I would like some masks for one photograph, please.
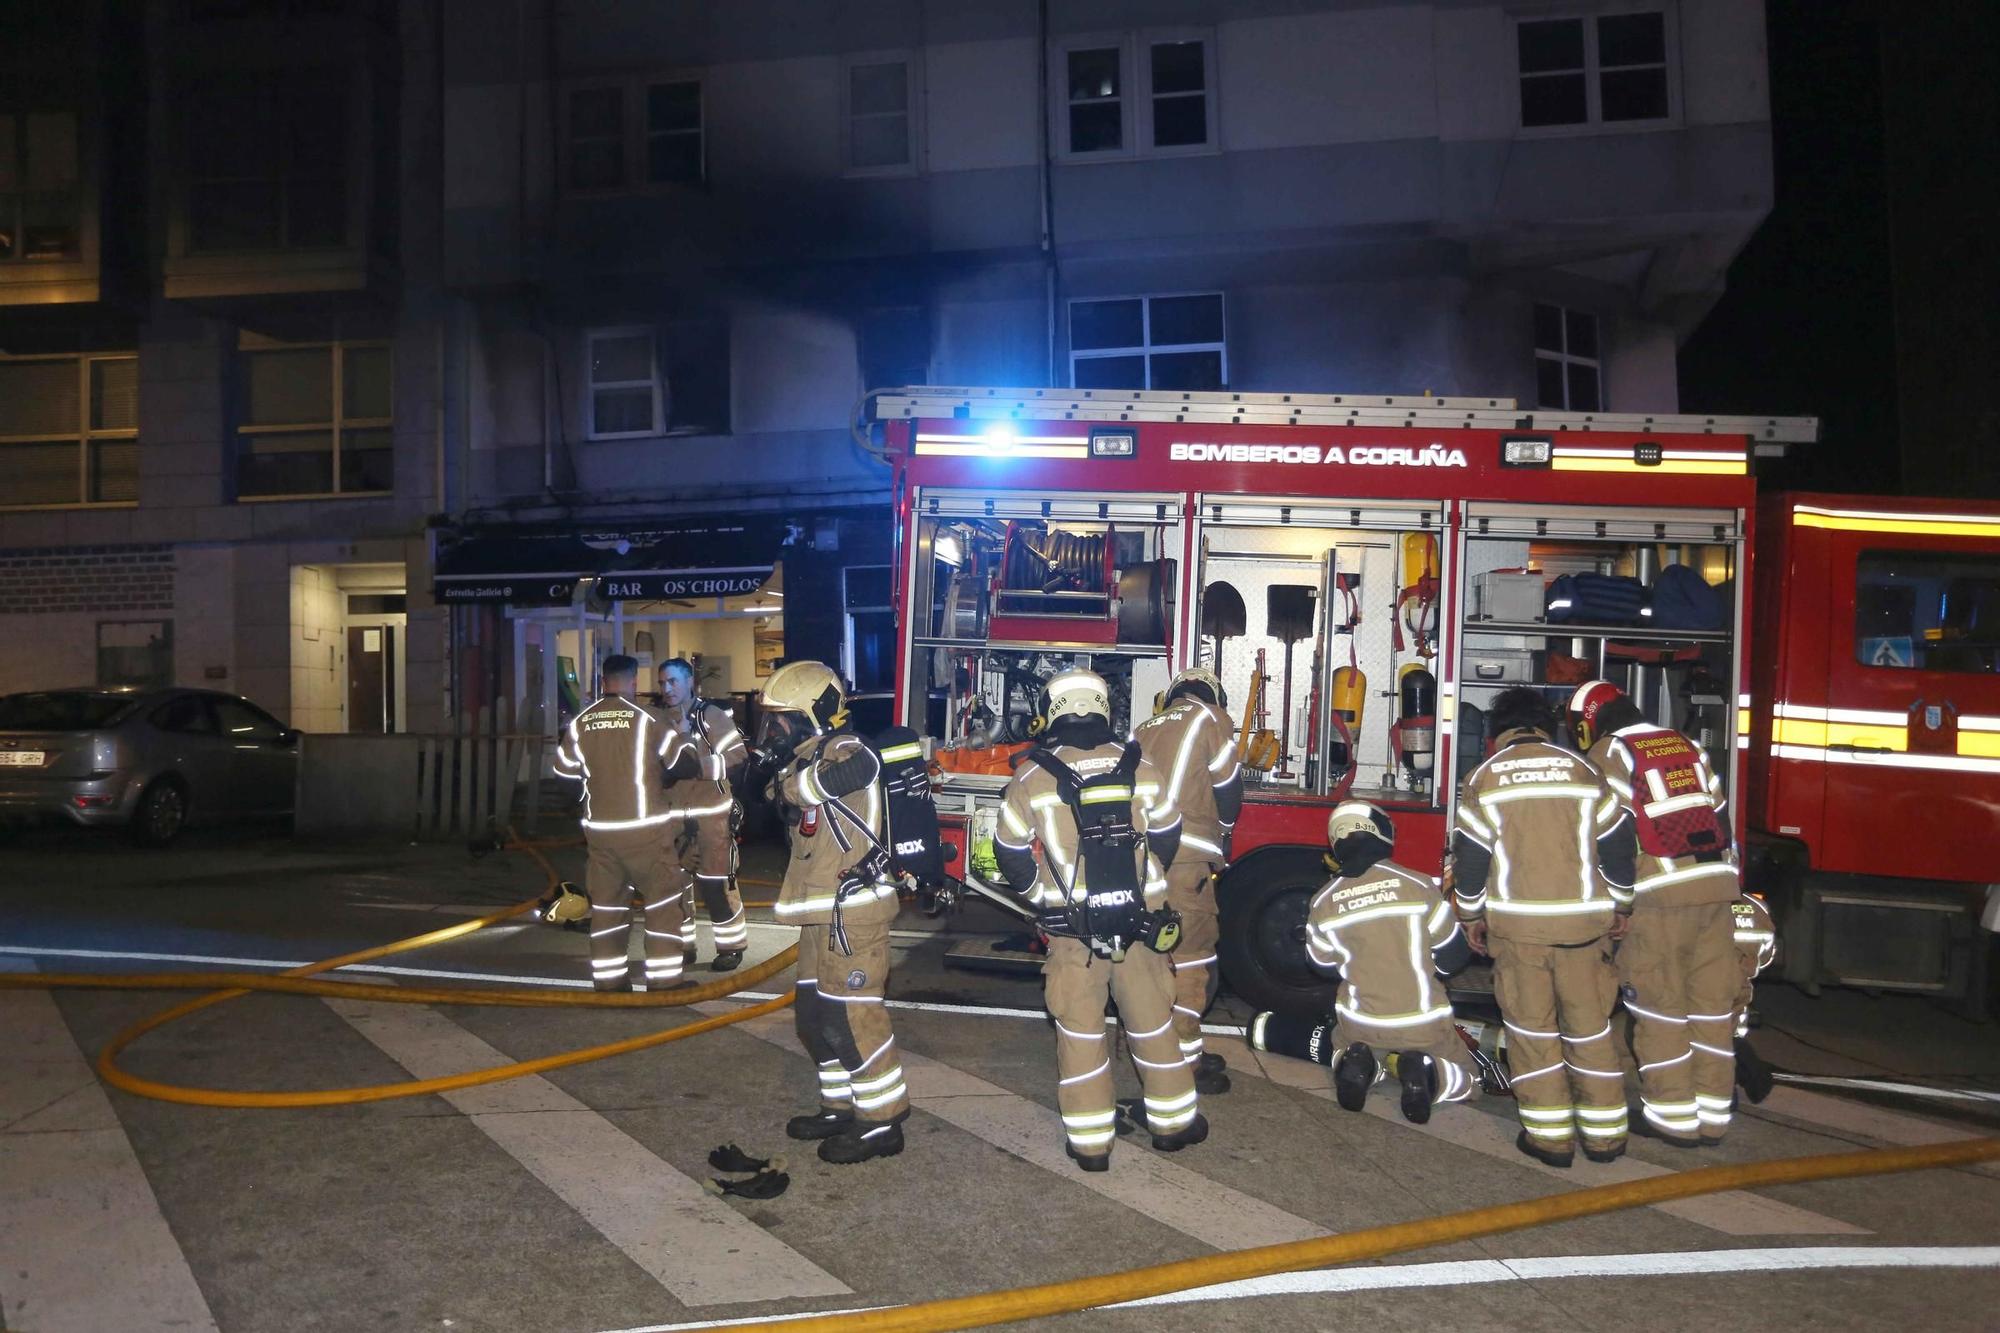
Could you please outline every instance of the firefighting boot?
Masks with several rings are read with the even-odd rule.
[[[786,1124],[787,1136],[796,1140],[809,1141],[830,1139],[844,1132],[854,1124],[853,1112],[847,1110],[835,1111],[823,1109],[814,1113],[792,1117]]]
[[[1551,1167],[1566,1169],[1571,1167],[1573,1162],[1573,1147],[1566,1143],[1559,1151],[1545,1146],[1539,1142],[1523,1129],[1518,1136],[1515,1145],[1520,1152]]]
[[[1752,1104],[1759,1104],[1767,1098],[1774,1086],[1774,1073],[1745,1036],[1734,1039],[1735,1065],[1735,1081]]]
[[[1222,1055],[1211,1052],[1205,1052],[1196,1060],[1195,1071],[1198,1076],[1204,1074],[1217,1075],[1222,1074],[1227,1068],[1226,1060]]]
[[[1337,1102],[1343,1109],[1354,1112],[1363,1111],[1368,1092],[1380,1074],[1378,1063],[1370,1047],[1365,1043],[1358,1042],[1346,1048],[1333,1068]]]
[[[1613,1147],[1596,1147],[1587,1135],[1582,1140],[1583,1151],[1589,1161],[1600,1164],[1613,1162],[1625,1156],[1627,1149],[1627,1141],[1621,1138]]]
[[[1065,1153],[1084,1171],[1090,1173],[1106,1172],[1109,1168],[1109,1152],[1090,1154],[1081,1153],[1072,1145],[1065,1143]]]
[[[1198,1063],[1194,1069],[1193,1076],[1194,1085],[1198,1093],[1203,1096],[1219,1095],[1228,1092],[1232,1086],[1229,1075],[1219,1069],[1211,1071],[1204,1070]]]
[[[1699,1148],[1701,1142],[1697,1136],[1685,1136],[1668,1133],[1655,1124],[1643,1112],[1630,1119],[1630,1133],[1675,1147],[1690,1150]]]
[[[820,1143],[818,1154],[821,1160],[833,1164],[854,1164],[875,1158],[897,1155],[903,1151],[905,1142],[901,1124],[895,1122],[872,1125],[864,1128],[862,1122],[850,1122],[846,1129]]]
[[[1395,1063],[1395,1073],[1401,1085],[1400,1109],[1404,1118],[1411,1123],[1421,1125],[1429,1121],[1436,1092],[1437,1074],[1431,1057],[1419,1051],[1401,1051],[1390,1057]]]
[[[714,972],[725,972],[733,970],[740,965],[744,956],[744,951],[740,949],[734,951],[718,953],[710,965],[710,970]]]
[[[1185,1147],[1201,1143],[1208,1137],[1209,1125],[1204,1115],[1196,1114],[1189,1124],[1178,1130],[1164,1135],[1155,1133],[1152,1138],[1152,1145],[1155,1150],[1163,1152],[1176,1152]]]

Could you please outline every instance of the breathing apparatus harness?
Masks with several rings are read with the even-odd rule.
[[[1142,943],[1157,953],[1170,953],[1180,937],[1180,916],[1171,909],[1147,910],[1138,865],[1146,845],[1144,835],[1135,828],[1131,815],[1135,776],[1142,757],[1139,745],[1127,742],[1114,769],[1088,777],[1081,776],[1049,748],[1037,747],[1027,758],[1055,778],[1058,793],[1072,814],[1077,830],[1076,871],[1066,884],[1052,856],[1048,867],[1063,895],[1064,907],[1060,921],[1045,921],[1045,928],[1080,939],[1096,954],[1118,962],[1133,943]],[[1075,900],[1074,884],[1081,876],[1086,892],[1080,903]]]

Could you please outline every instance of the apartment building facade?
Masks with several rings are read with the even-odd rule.
[[[1569,3],[1214,0],[723,0],[675,6],[559,0],[152,0],[137,17],[109,5],[45,24],[0,91],[0,469],[0,690],[149,675],[242,691],[304,730],[449,729],[489,703],[550,726],[608,651],[699,655],[712,691],[749,691],[780,655],[835,659],[865,694],[888,686],[888,478],[854,425],[864,390],[904,383],[1505,395],[1567,410],[1675,410],[1675,349],[1718,295],[1728,262],[1771,205],[1771,146],[1760,4],[1735,0]]]

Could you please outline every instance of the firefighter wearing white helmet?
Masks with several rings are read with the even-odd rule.
[[[1740,884],[1720,780],[1700,747],[1677,731],[1650,723],[1623,690],[1601,679],[1576,688],[1567,711],[1573,740],[1602,773],[1633,821],[1638,847],[1630,928],[1616,950],[1621,994],[1633,1024],[1631,1043],[1639,1068],[1643,1114],[1634,1131],[1684,1147],[1720,1144],[1731,1121],[1735,1075],[1734,1028],[1741,977],[1732,907],[1739,899]]]
[[[1209,1126],[1198,1110],[1192,1072],[1178,1048],[1173,1022],[1174,982],[1169,958],[1178,925],[1167,903],[1166,865],[1173,860],[1182,822],[1159,770],[1111,728],[1108,685],[1095,673],[1073,668],[1057,675],[1045,686],[1045,728],[1005,791],[994,847],[1001,871],[1009,886],[1033,908],[1049,941],[1044,971],[1046,1004],[1057,1028],[1058,1101],[1070,1156],[1086,1171],[1106,1171],[1117,1126],[1110,1038],[1104,1021],[1107,994],[1114,999],[1143,1090],[1144,1117],[1156,1150],[1175,1151],[1205,1139]]]
[[[1334,808],[1327,825],[1335,875],[1312,899],[1307,928],[1308,954],[1314,965],[1340,975],[1334,1015],[1321,1022],[1272,1013],[1258,1014],[1249,1031],[1254,1048],[1331,1064],[1338,1103],[1348,1111],[1362,1111],[1370,1087],[1387,1076],[1399,1082],[1401,1114],[1412,1123],[1427,1123],[1434,1104],[1464,1100],[1478,1084],[1469,1049],[1458,1031],[1442,979],[1471,962],[1472,950],[1435,881],[1392,861],[1395,827],[1387,814],[1367,802],[1348,800]]]
[[[1204,1096],[1226,1092],[1230,1085],[1223,1056],[1203,1050],[1201,1018],[1216,996],[1219,972],[1216,953],[1219,930],[1213,881],[1229,860],[1231,836],[1242,805],[1241,771],[1223,687],[1215,672],[1196,665],[1180,672],[1169,684],[1161,711],[1135,728],[1134,736],[1145,758],[1166,777],[1167,789],[1183,820],[1179,848],[1167,868],[1168,904],[1181,915],[1181,934],[1172,956],[1175,985],[1174,1022],[1181,1055],[1194,1069],[1196,1087]]]
[[[889,927],[898,910],[897,889],[881,845],[886,825],[880,758],[849,727],[845,691],[837,675],[820,662],[801,661],[778,668],[762,691],[758,750],[780,766],[770,786],[788,828],[791,853],[775,909],[778,921],[801,926],[794,1012],[796,1034],[818,1066],[819,1110],[791,1118],[786,1133],[797,1140],[820,1140],[819,1157],[841,1165],[900,1153],[905,1145],[901,1124],[909,1115],[908,1093],[883,997],[889,966]]]
[[[687,739],[634,700],[637,664],[631,656],[612,655],[600,666],[602,696],[581,710],[569,723],[557,748],[555,766],[559,775],[584,782],[585,812],[581,825],[589,852],[585,883],[592,910],[590,938],[592,978],[597,990],[629,991],[628,952],[632,900],[636,894],[644,909],[645,978],[649,990],[670,987],[682,980],[683,958],[681,935],[689,883],[670,845],[684,822],[685,810],[670,797],[667,784],[699,774],[699,757]]]

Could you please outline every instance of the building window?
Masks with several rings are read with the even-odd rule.
[[[1070,304],[1072,386],[1082,388],[1184,390],[1218,390],[1228,386],[1223,298],[1218,292],[1128,298],[1073,300]]]
[[[1211,114],[1213,82],[1206,57],[1212,45],[1203,39],[1149,41],[1150,139],[1155,149],[1176,149],[1206,146],[1213,141]]]
[[[0,505],[21,506],[134,503],[137,498],[138,464],[137,423],[137,358],[131,355],[46,358],[0,358]]]
[[[897,635],[890,594],[890,566],[853,566],[842,571],[845,624],[845,673],[857,697],[887,695],[893,693]]]
[[[1673,114],[1667,13],[1654,10],[1580,18],[1522,20],[1516,25],[1521,123],[1524,129],[1669,120]]]
[[[1214,44],[1207,34],[1159,32],[1120,38],[1079,39],[1059,51],[1057,107],[1060,152],[1066,157],[1161,155],[1210,150],[1216,142]]]
[[[1984,552],[1867,550],[1857,560],[1854,638],[1855,661],[1866,667],[1989,675],[2000,670],[2000,556]]]
[[[572,192],[618,191],[629,187],[697,183],[705,178],[704,131],[701,82],[693,79],[596,83],[572,88],[567,92],[564,181]]]
[[[342,69],[298,69],[208,76],[189,91],[185,129],[187,252],[210,253],[338,248],[350,243],[349,158],[352,119],[348,74]]]
[[[589,438],[604,439],[656,435],[661,433],[663,387],[658,365],[656,333],[650,329],[606,329],[588,334],[589,412]]]
[[[1538,407],[1575,411],[1602,411],[1601,358],[1597,318],[1592,314],[1564,309],[1550,304],[1537,303],[1534,307],[1534,326]]]
[[[259,348],[240,352],[236,400],[236,495],[241,499],[389,493],[393,488],[392,384],[391,348],[385,343],[340,343]]]
[[[0,262],[74,259],[79,253],[81,202],[79,183],[78,124],[74,112],[27,109],[0,104]]]
[[[701,86],[698,81],[681,80],[650,84],[646,90],[646,181],[650,184],[693,183],[703,180],[703,131]]]
[[[916,169],[916,118],[912,113],[915,80],[913,62],[905,57],[888,58],[852,58],[847,66],[845,87],[846,165],[850,174],[898,174]]]
[[[1121,46],[1073,48],[1064,53],[1067,97],[1066,128],[1067,151],[1072,156],[1125,150],[1124,51]]]

